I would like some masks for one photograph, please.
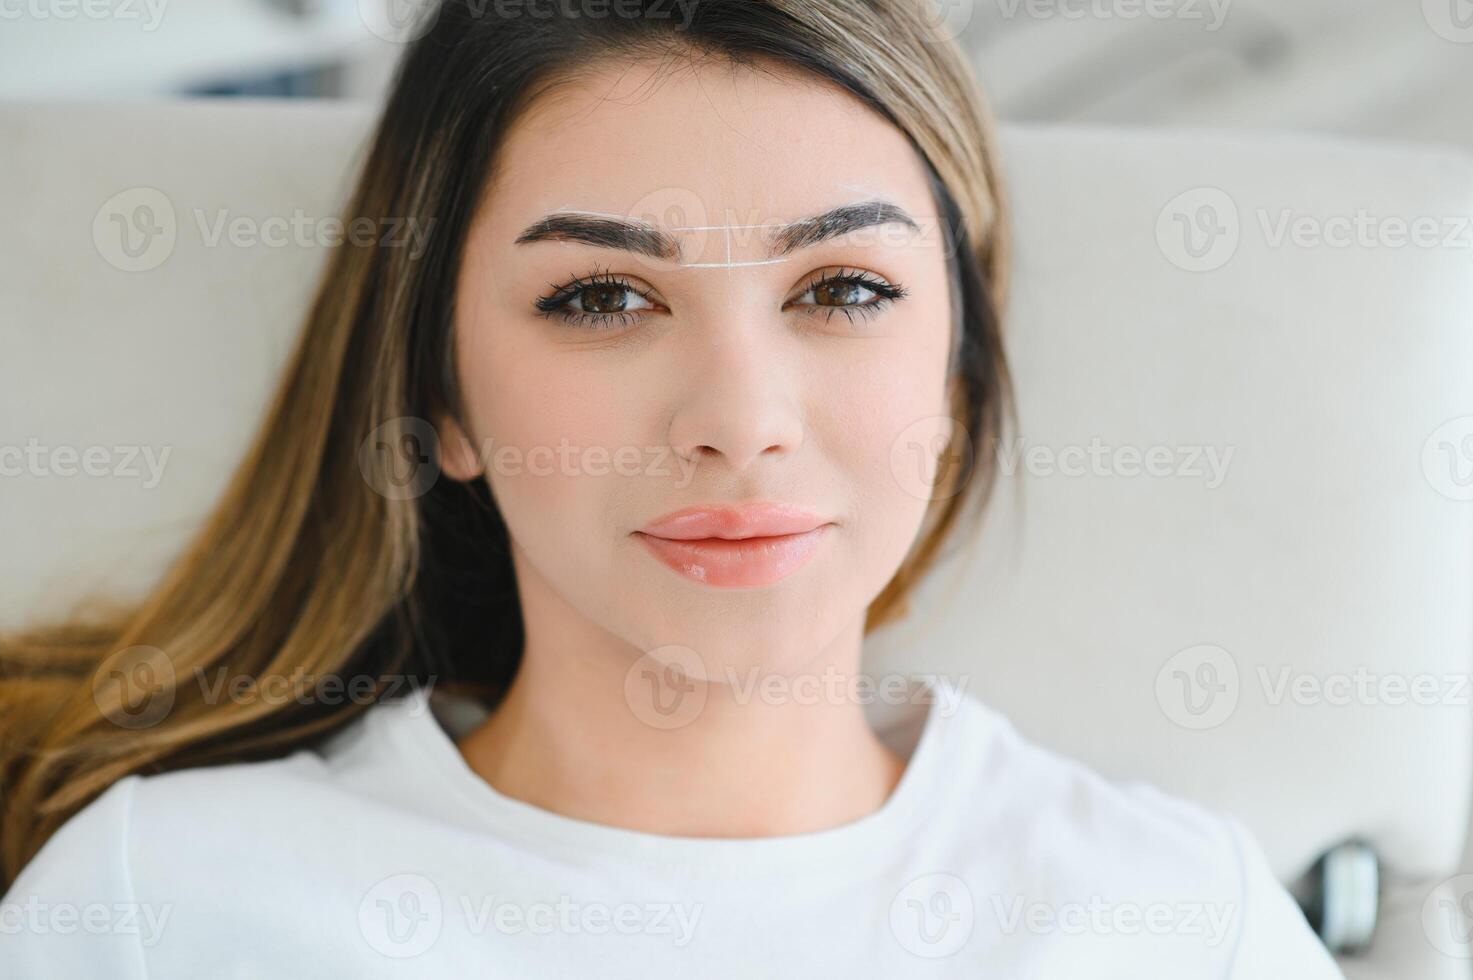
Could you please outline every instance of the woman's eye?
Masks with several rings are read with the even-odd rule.
[[[855,314],[863,316],[873,316],[890,303],[907,295],[904,288],[872,277],[865,273],[856,271],[826,277],[814,283],[795,301],[797,305],[812,307],[815,314],[830,318],[837,312],[843,312],[852,322]]]
[[[534,304],[539,315],[590,328],[599,328],[638,322],[641,313],[656,308],[656,304],[631,283],[610,275],[596,273],[587,279],[580,278],[556,287],[553,295],[537,299]],[[891,303],[908,295],[904,286],[888,283],[862,271],[854,270],[826,276],[811,282],[802,294],[785,307],[806,307],[809,314],[830,318],[841,311],[852,322],[856,314],[865,317],[872,316]]]
[[[535,304],[540,314],[575,324],[596,327],[627,323],[637,319],[640,312],[656,308],[654,304],[631,284],[620,279],[595,276],[588,279],[579,279],[558,288],[554,295],[538,299]]]
[[[858,305],[868,302],[868,298],[876,295],[873,291],[858,283],[835,279],[825,282],[810,289],[807,295],[813,295],[815,305],[826,306],[835,306]]]

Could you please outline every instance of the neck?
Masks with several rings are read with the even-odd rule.
[[[637,652],[596,651],[583,644],[538,643],[530,631],[517,677],[495,712],[456,743],[471,768],[502,794],[572,818],[656,834],[701,837],[756,837],[814,832],[851,822],[880,809],[898,782],[906,764],[880,742],[867,723],[861,702],[822,678],[854,678],[858,666],[862,625],[844,638],[842,659],[829,650],[803,675],[820,682],[799,690],[801,698],[764,695],[763,676],[781,692],[792,678],[771,676],[758,669],[724,672],[708,680],[680,679],[681,698],[692,698],[700,710],[669,709],[671,689],[657,690],[642,682],[625,685]],[[652,714],[650,698],[660,698],[666,714]]]

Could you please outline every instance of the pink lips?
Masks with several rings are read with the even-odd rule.
[[[690,507],[661,517],[634,533],[666,566],[696,582],[721,588],[747,588],[771,585],[795,571],[812,557],[831,523],[807,511],[773,502],[761,502],[737,507],[715,506]]]

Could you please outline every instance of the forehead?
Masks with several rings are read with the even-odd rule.
[[[495,237],[507,244],[523,229],[552,211],[624,215],[652,222],[686,236],[757,241],[779,225],[857,201],[884,199],[923,221],[934,220],[935,212],[923,163],[903,133],[835,84],[796,72],[714,64],[665,68],[651,60],[601,66],[539,98],[516,123],[498,154],[495,183],[489,188],[490,216],[503,233]]]

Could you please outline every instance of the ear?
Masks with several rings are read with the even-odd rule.
[[[439,441],[441,471],[453,480],[465,482],[480,476],[484,468],[471,440],[459,424],[446,414],[436,420],[436,429]]]

